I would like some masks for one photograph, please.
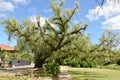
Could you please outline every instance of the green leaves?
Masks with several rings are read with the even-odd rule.
[[[54,61],[56,60],[52,60],[52,61],[44,64],[43,67],[46,72],[50,74],[54,77],[58,76],[60,73],[60,67],[58,63],[56,62]]]

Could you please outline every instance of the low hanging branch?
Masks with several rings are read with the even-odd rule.
[[[114,2],[112,3],[116,4],[120,2],[120,0],[95,0],[101,8],[103,7],[104,3],[109,2]]]

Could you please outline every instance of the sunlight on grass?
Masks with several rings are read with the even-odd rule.
[[[104,69],[88,68],[77,68],[67,67],[68,70],[71,75],[73,80],[120,80],[120,70],[116,70]]]

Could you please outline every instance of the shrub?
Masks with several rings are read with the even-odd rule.
[[[117,60],[117,65],[120,65],[120,59]]]
[[[80,66],[81,67],[85,68],[89,67],[92,68],[97,66],[97,63],[95,61],[87,60],[83,60],[85,61],[81,61]]]
[[[108,66],[106,65],[112,64],[111,60],[108,58],[104,59],[101,59],[99,63],[99,64],[103,66]]]
[[[29,60],[33,61],[33,56],[29,53],[21,53],[20,57],[22,58],[20,59]]]
[[[58,76],[60,72],[60,68],[58,63],[57,62],[56,63],[54,59],[53,61],[45,63],[43,66],[45,72],[47,72],[47,73],[52,75],[54,78],[54,76]]]
[[[111,64],[111,62],[109,61],[105,61],[103,65],[105,66]]]
[[[80,64],[81,60],[77,58],[69,58],[65,61],[66,65],[68,65],[72,67],[80,67]]]
[[[97,62],[92,60],[82,60],[78,58],[69,58],[65,60],[66,65],[73,67],[80,67],[87,68],[88,67],[92,68],[97,66]]]
[[[73,67],[80,67],[80,60],[76,58],[74,58],[73,60],[72,58],[70,65]]]
[[[93,68],[97,66],[97,63],[94,61],[90,61],[88,62],[89,66],[87,67]]]
[[[47,77],[51,75],[49,74],[43,70],[42,70],[36,74],[35,77]]]
[[[84,68],[88,66],[87,62],[85,61],[83,61],[79,64],[81,65],[79,66]]]

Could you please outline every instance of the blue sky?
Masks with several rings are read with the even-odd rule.
[[[104,28],[105,29],[110,29],[119,31],[120,27],[120,23],[117,21],[120,21],[120,5],[118,4],[115,5],[109,6],[114,3],[112,2],[107,2],[103,5],[103,9],[100,8],[95,0],[65,0],[65,3],[64,7],[67,8],[71,8],[75,6],[75,2],[78,1],[80,4],[80,9],[78,13],[79,14],[75,16],[73,20],[74,22],[78,22],[82,19],[83,20],[87,23],[89,24],[89,25],[86,31],[87,35],[88,33],[92,33],[91,38],[91,39],[93,43],[97,43],[100,36]],[[0,20],[6,19],[9,15],[9,17],[14,17],[18,19],[20,21],[22,21],[24,18],[31,17],[32,20],[36,14],[40,14],[42,18],[48,18],[52,16],[52,14],[49,7],[50,1],[51,0],[0,0]],[[8,44],[14,46],[16,43],[15,39],[10,42],[8,41],[8,37],[4,31],[4,29],[0,24],[0,44]],[[106,0],[108,1],[110,0]],[[112,7],[114,6],[114,8]]]

